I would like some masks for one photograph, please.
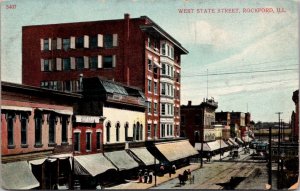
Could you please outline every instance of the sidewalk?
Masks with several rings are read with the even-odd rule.
[[[157,185],[161,184],[170,180],[178,177],[179,174],[183,174],[184,170],[191,169],[189,170],[193,171],[200,168],[200,164],[191,164],[187,166],[176,170],[176,173],[171,175],[171,177],[170,178],[168,173],[161,177],[162,176],[157,176]],[[148,189],[154,186],[154,178],[153,176],[153,180],[152,184],[145,183],[141,183],[133,182],[122,184],[112,187],[106,188],[109,189]]]

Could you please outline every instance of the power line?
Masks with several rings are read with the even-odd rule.
[[[206,76],[206,75],[210,76],[227,75],[243,74],[256,73],[262,73],[273,72],[290,71],[295,71],[299,69],[290,68],[286,68],[288,69],[278,69],[262,70],[247,71],[233,72],[227,72],[219,73],[203,74],[199,74],[183,76],[181,77],[189,77],[202,76]]]

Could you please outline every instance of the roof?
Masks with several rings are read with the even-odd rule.
[[[48,97],[53,96],[66,97],[71,98],[78,99],[82,97],[82,95],[75,93],[64,92],[50,89],[43,88],[32,86],[21,84],[14,83],[2,81],[1,84],[1,88],[2,92],[4,91],[8,91],[24,93],[30,93],[36,95],[36,94],[41,95],[45,95]]]
[[[2,188],[10,190],[15,190],[30,189],[34,188],[39,187],[39,183],[32,173],[29,167],[29,164],[25,161],[19,161],[21,162],[17,162],[2,164],[1,167],[1,175],[2,179],[1,184]]]
[[[85,155],[75,156],[74,164],[74,168],[75,174],[80,175],[90,175],[94,177],[99,174],[106,172],[108,170],[112,169],[116,169],[111,162],[106,159],[103,155],[104,154],[91,154],[89,155]]]
[[[159,143],[155,144],[155,145],[160,152],[164,155],[166,159],[170,162],[174,161],[191,156],[196,155],[198,154],[197,150],[195,150],[189,142],[188,140],[183,140],[181,141],[167,142]]]

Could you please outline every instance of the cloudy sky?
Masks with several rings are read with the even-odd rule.
[[[91,0],[87,1],[79,0],[54,0],[50,1],[42,0],[2,0],[1,7],[1,80],[21,83],[21,32],[22,26],[40,24],[89,21],[108,19],[122,19],[125,13],[129,13],[132,18],[147,15],[181,43],[190,53],[182,57],[182,104],[186,104],[189,99],[195,104],[200,104],[204,97],[213,97],[219,104],[218,111],[233,111],[251,112],[253,121],[278,121],[276,112],[283,112],[284,122],[289,122],[291,114],[295,107],[291,98],[293,93],[298,87],[299,77],[298,68],[299,62],[298,17],[296,1],[278,0],[166,0],[162,1],[156,0]],[[197,13],[197,9],[212,9],[216,10],[225,8],[230,9],[238,9],[239,13]],[[247,13],[242,10],[250,8],[271,8],[275,11],[271,13]],[[194,9],[189,13],[179,13],[178,9]],[[276,8],[284,9],[285,13],[277,13]],[[16,5],[15,9],[10,9],[8,5]]]

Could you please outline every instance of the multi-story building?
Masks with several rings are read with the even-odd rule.
[[[16,84],[5,82],[1,82],[1,158],[2,166],[1,170],[2,178],[2,186],[6,189],[28,189],[33,188],[48,189],[52,189],[54,185],[61,185],[70,184],[71,170],[70,158],[72,158],[72,126],[73,104],[81,98],[81,95],[70,93],[55,91],[24,85]]]
[[[22,51],[23,73],[23,83],[52,89],[73,92],[80,91],[80,83],[79,76],[90,77],[101,76],[124,84],[141,88],[145,95],[148,106],[146,114],[146,121],[144,135],[145,139],[162,138],[170,138],[179,136],[180,123],[180,91],[181,55],[189,53],[181,44],[158,25],[148,17],[144,16],[137,18],[130,18],[129,14],[125,14],[124,19],[87,22],[56,24],[23,27]]]
[[[215,121],[215,111],[218,107],[218,103],[211,99],[205,99],[201,104],[197,105],[192,105],[191,101],[188,102],[188,105],[182,105],[181,108],[181,134],[189,139],[191,144],[195,146],[195,142],[199,142],[215,140],[215,137],[213,131],[213,125]]]

